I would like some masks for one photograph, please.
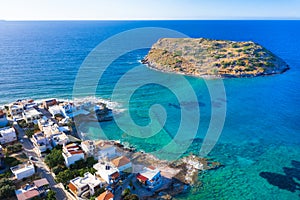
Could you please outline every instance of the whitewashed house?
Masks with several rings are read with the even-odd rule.
[[[118,169],[111,165],[110,163],[106,162],[98,162],[100,163],[96,163],[93,167],[96,171],[97,170],[96,174],[106,181],[107,184],[111,184],[115,183],[119,181],[120,175]]]
[[[48,149],[52,149],[50,145],[49,140],[45,135],[43,132],[37,132],[39,133],[35,133],[31,139],[32,142],[38,155],[42,155],[40,154],[44,152]]]
[[[33,164],[29,162],[27,163],[18,165],[10,168],[12,172],[17,180],[21,180],[21,179],[29,177],[33,175],[34,173],[35,175],[35,168]]]
[[[17,138],[16,133],[14,128],[9,127],[5,127],[0,129],[0,144],[4,144],[12,142],[17,140]]]
[[[96,146],[94,141],[90,140],[86,140],[82,142],[81,143],[82,150],[86,153],[86,155],[90,156],[94,156],[96,152]]]
[[[132,164],[130,160],[130,159],[125,156],[121,156],[117,158],[116,158],[111,161],[112,165],[117,168],[119,172],[123,172],[128,171],[129,173],[132,167]]]
[[[96,177],[96,176],[91,174],[91,173],[88,172],[84,174],[84,177],[77,177],[71,180],[68,186],[69,190],[76,196],[80,197],[81,196],[89,196],[94,194],[96,190],[102,187],[102,183],[101,180]]]
[[[63,148],[63,152],[62,154],[64,158],[66,166],[68,167],[72,164],[79,160],[84,159],[84,153],[81,148],[81,147],[74,143],[70,143],[72,144],[64,145]]]
[[[162,178],[159,170],[156,168],[152,166],[148,166],[150,167],[145,167],[143,170],[138,173],[136,177],[139,182],[146,188],[151,190],[155,190],[159,188],[161,186],[162,182]]]
[[[22,112],[23,119],[27,122],[25,123],[30,123],[34,122],[38,123],[37,119],[38,120],[41,119],[42,115],[42,113],[41,113],[34,108],[32,108],[28,110],[24,110],[23,114]]]
[[[96,144],[98,160],[104,159],[108,158],[109,159],[113,158],[117,156],[116,147],[112,144],[109,142],[103,141],[101,141],[97,143]]]

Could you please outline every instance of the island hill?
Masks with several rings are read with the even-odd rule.
[[[283,73],[290,67],[281,59],[265,48],[258,44],[251,41],[243,42],[239,42],[223,40],[216,40],[200,38],[195,39],[191,38],[164,38],[159,40],[154,44],[146,57],[142,61],[143,64],[147,64],[151,68],[156,69],[160,71],[176,73],[199,77],[250,77]]]

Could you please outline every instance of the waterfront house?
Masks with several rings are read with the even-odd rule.
[[[105,159],[109,159],[113,158],[117,156],[116,149],[116,147],[108,141],[100,141],[95,144],[97,149],[97,152],[98,160]]]
[[[66,166],[68,167],[72,164],[79,160],[84,159],[84,153],[81,148],[80,146],[75,143],[70,143],[72,144],[64,145],[63,146],[63,152],[62,154],[64,158]]]
[[[0,144],[5,144],[13,142],[17,140],[17,138],[16,133],[14,128],[8,127],[3,127],[5,128],[0,128]]]
[[[35,173],[35,169],[34,165],[30,162],[26,162],[28,163],[20,164],[18,165],[10,168],[12,172],[17,180],[22,180],[20,179],[26,178],[31,176]]]
[[[97,200],[114,200],[114,196],[111,192],[107,190],[107,191],[104,192],[99,195],[96,199]]]
[[[44,109],[45,109],[49,110],[47,109],[51,106],[57,105],[57,100],[55,99],[51,99],[49,100],[43,101],[42,105]]]
[[[155,190],[159,187],[161,186],[162,182],[162,178],[159,170],[156,168],[152,166],[148,166],[150,167],[145,167],[142,171],[138,173],[136,177],[139,182],[146,188],[151,190]]]
[[[22,114],[23,118],[26,122],[27,123],[36,123],[36,124],[38,123],[37,120],[41,119],[42,115],[42,113],[41,113],[34,108],[32,108],[28,110],[24,110],[24,112]]]
[[[102,178],[108,184],[113,184],[118,182],[120,177],[120,175],[118,169],[111,165],[110,163],[106,162],[98,162],[100,163],[96,163],[93,167],[96,171],[97,170],[96,174]]]
[[[0,108],[0,127],[4,127],[8,125],[8,121],[6,115],[7,114],[3,111],[4,110]]]
[[[94,141],[90,140],[86,140],[82,142],[81,141],[81,146],[83,151],[85,152],[87,156],[94,156],[96,152],[95,153],[96,149],[96,146]]]
[[[19,189],[15,191],[15,193],[17,197],[18,200],[29,200],[34,198],[41,197],[41,198],[46,196],[46,191],[49,187],[49,183],[46,178],[44,178],[37,180],[33,181],[33,183],[27,184]]]
[[[121,156],[117,158],[116,158],[111,161],[112,165],[117,168],[119,172],[131,172],[132,167],[132,163],[131,163],[130,159],[125,156]]]
[[[91,173],[88,172],[84,174],[84,177],[77,177],[71,180],[68,186],[69,190],[76,196],[80,197],[81,196],[89,196],[94,194],[96,190],[102,187],[102,183],[101,182],[96,176],[91,174]]]
[[[23,111],[24,113],[24,108],[22,104],[16,102],[9,105],[9,111],[12,116],[15,116],[22,115]]]
[[[57,105],[52,105],[54,106],[50,106],[48,109],[49,112],[51,113],[52,117],[59,116],[57,115],[62,116],[64,117],[62,110],[61,112],[61,107]]]

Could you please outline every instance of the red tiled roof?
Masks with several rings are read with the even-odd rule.
[[[143,176],[144,175],[138,174],[137,175],[137,179],[143,182],[145,182],[149,179],[148,178]]]
[[[148,166],[149,169],[153,170],[157,169],[153,166]]]
[[[73,155],[76,154],[80,154],[84,152],[81,150],[76,150],[74,151],[70,151],[68,152]]]
[[[17,199],[20,200],[26,200],[30,199],[39,195],[39,193],[35,188],[34,190],[30,190],[23,193],[17,195]]]
[[[126,156],[122,156],[120,157],[115,159],[111,161],[114,166],[116,167],[120,167],[125,165],[131,162],[130,161]]]
[[[98,200],[109,200],[114,198],[114,196],[110,191],[106,191],[102,193],[95,199]]]
[[[111,174],[111,178],[114,179],[118,178],[120,174],[118,172],[114,172],[116,173]]]
[[[77,187],[71,183],[70,184],[69,182],[68,187],[73,193],[77,194]]]
[[[46,186],[44,185],[49,185],[49,183],[46,178],[44,178],[37,180],[33,181],[35,186],[37,187]]]

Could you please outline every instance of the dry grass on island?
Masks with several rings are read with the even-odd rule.
[[[212,77],[249,77],[267,75],[282,73],[289,69],[289,66],[281,59],[265,48],[258,44],[251,41],[243,42],[239,42],[223,40],[214,40],[201,38],[197,39],[187,38],[162,38],[154,44],[146,57],[142,61],[142,63],[146,64],[151,68],[166,72],[178,73],[192,76],[203,77],[207,76]]]

